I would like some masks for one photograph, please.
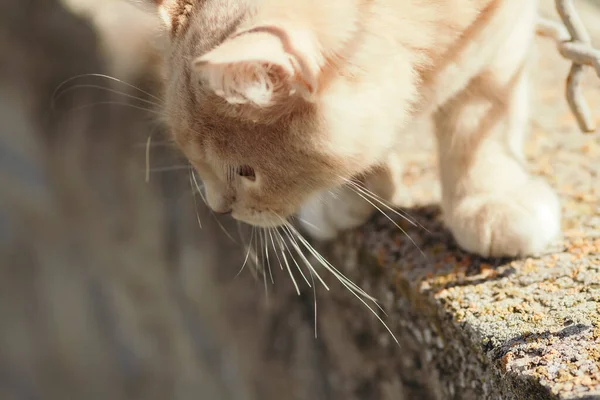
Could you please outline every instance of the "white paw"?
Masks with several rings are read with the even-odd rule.
[[[513,257],[534,254],[544,249],[560,232],[560,206],[558,198],[551,188],[544,181],[537,179],[529,179],[526,184],[509,192],[493,193],[483,193],[466,197],[445,211],[444,219],[458,244],[465,250],[486,257]]]
[[[302,206],[297,215],[303,231],[313,238],[319,240],[330,240],[335,238],[340,231],[346,230],[358,227],[368,220],[374,210],[370,204],[350,190],[346,188],[342,188],[334,193],[328,192],[323,192],[311,199]]]

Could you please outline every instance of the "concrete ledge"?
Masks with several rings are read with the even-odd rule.
[[[600,243],[596,240],[573,239],[566,248],[558,248],[551,254],[519,261],[485,260],[468,255],[455,247],[449,234],[445,232],[437,220],[438,209],[431,207],[412,211],[411,215],[425,228],[438,234],[423,235],[408,223],[398,222],[414,240],[415,245],[401,233],[391,232],[384,217],[377,218],[364,233],[349,235],[333,249],[335,261],[354,267],[351,276],[369,292],[384,301],[384,308],[389,315],[386,320],[400,340],[400,348],[386,335],[384,329],[375,322],[370,327],[380,332],[375,335],[386,347],[392,357],[398,357],[400,381],[405,385],[411,381],[434,398],[487,399],[583,399],[593,395],[600,396],[600,268]],[[369,249],[348,253],[347,248]],[[362,312],[358,304],[353,312]],[[415,243],[427,258],[416,248]]]

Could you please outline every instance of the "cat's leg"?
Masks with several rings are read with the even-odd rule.
[[[539,252],[560,233],[560,206],[557,196],[546,182],[528,173],[523,152],[523,143],[528,120],[528,79],[524,61],[508,66],[500,60],[473,80],[465,90],[442,107],[435,116],[442,188],[442,207],[445,221],[460,246],[466,250],[484,256],[520,256]],[[510,61],[511,57],[507,55],[505,60]]]
[[[376,209],[374,205],[385,211],[388,203],[393,197],[401,186],[402,166],[398,157],[392,153],[385,165],[364,176],[331,191],[324,191],[317,194],[303,205],[298,213],[297,218],[303,230],[312,237],[319,240],[327,240],[335,238],[339,232],[357,227],[365,223],[371,216]]]

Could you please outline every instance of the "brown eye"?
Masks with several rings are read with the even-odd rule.
[[[255,172],[253,168],[247,165],[243,165],[243,166],[238,167],[238,175],[252,181],[256,181],[256,177]]]

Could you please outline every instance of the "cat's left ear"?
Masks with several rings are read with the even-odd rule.
[[[284,102],[294,96],[303,96],[305,100],[312,101],[317,90],[317,75],[319,71],[319,60],[317,51],[309,36],[300,32],[294,32],[272,27],[259,27],[233,36],[211,51],[193,61],[193,66],[206,87],[232,104],[249,104],[259,107],[267,107]]]

